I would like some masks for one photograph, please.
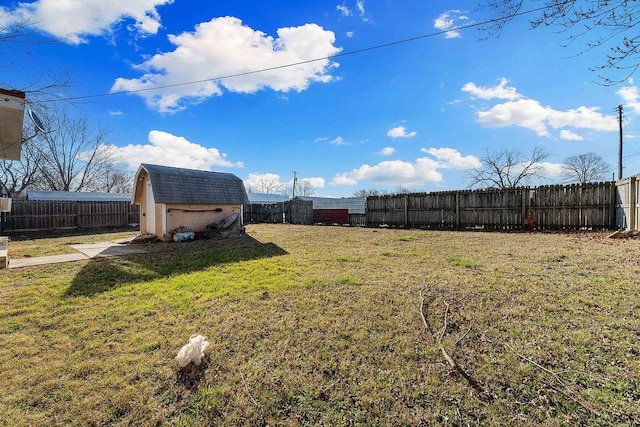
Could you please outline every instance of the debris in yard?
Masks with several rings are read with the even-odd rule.
[[[640,231],[636,230],[630,230],[626,231],[616,231],[608,236],[608,238],[616,239],[631,238],[636,238],[640,237]]]
[[[174,241],[177,242],[181,242],[195,239],[195,233],[189,228],[184,226],[180,226],[170,232]]]
[[[182,368],[193,362],[197,366],[199,366],[204,356],[204,350],[211,344],[206,341],[206,337],[201,335],[189,337],[189,342],[181,348],[176,358],[180,367]]]
[[[236,212],[225,218],[217,222],[211,223],[206,226],[207,230],[207,237],[212,238],[226,238],[230,235],[239,235],[244,233],[244,228],[241,223],[240,214]]]
[[[135,237],[128,242],[131,244],[139,244],[154,243],[159,241],[159,240],[156,235],[152,234],[142,234]]]

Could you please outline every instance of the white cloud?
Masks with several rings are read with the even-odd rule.
[[[404,126],[398,126],[396,127],[391,129],[387,132],[387,136],[391,137],[392,138],[409,138],[413,137],[417,135],[416,131],[407,132]]]
[[[336,145],[343,145],[346,143],[344,139],[340,136],[338,136],[333,140],[329,143]]]
[[[349,31],[345,33],[345,36],[348,38],[353,38],[355,33],[353,32],[355,31]]]
[[[243,181],[246,188],[251,188],[257,192],[271,192],[274,190],[279,190],[287,184],[280,181],[280,177],[278,174],[268,173],[258,174],[260,173],[250,173]]]
[[[622,99],[625,107],[629,107],[633,112],[635,114],[640,114],[640,94],[638,90],[637,86],[628,86],[622,88],[616,92]]]
[[[570,140],[579,141],[585,139],[580,135],[575,133],[569,130],[563,129],[560,133],[560,138],[566,140]]]
[[[484,126],[492,128],[515,126],[523,127],[534,131],[541,136],[550,136],[549,128],[558,129],[569,127],[602,131],[612,131],[617,129],[616,117],[609,115],[603,115],[598,107],[590,107],[582,106],[564,111],[556,110],[549,106],[542,106],[538,100],[526,98],[517,92],[515,87],[507,86],[508,80],[501,77],[499,84],[495,86],[478,86],[471,82],[464,85],[462,91],[467,92],[474,98],[479,98],[488,100],[497,99],[503,99],[507,101],[476,112],[476,120]],[[577,139],[578,135],[571,131],[565,129],[560,132],[560,137],[564,139]]]
[[[395,153],[395,149],[392,147],[385,147],[378,153],[384,156],[388,156],[393,154]]]
[[[0,12],[4,13],[6,22],[26,20],[34,24],[37,28],[71,44],[87,43],[87,36],[98,36],[112,33],[118,24],[127,20],[133,20],[134,24],[128,27],[139,36],[156,34],[161,25],[160,17],[156,7],[173,3],[173,0],[112,0],[108,1],[100,0],[39,0],[31,3],[21,2],[14,9],[0,8]]]
[[[543,170],[543,175],[548,178],[551,177],[555,177],[557,178],[562,176],[563,168],[564,164],[560,163],[542,162],[537,165]]]
[[[364,5],[365,1],[363,0],[357,0],[356,3],[356,7],[361,17],[362,16],[365,14],[365,9]]]
[[[472,98],[477,98],[489,100],[494,99],[516,100],[522,98],[522,95],[518,93],[515,87],[507,86],[508,80],[503,77],[498,85],[494,86],[477,86],[474,82],[469,82],[464,85],[461,90],[470,94]]]
[[[555,129],[566,127],[582,128],[603,131],[613,131],[617,129],[616,117],[609,115],[603,115],[597,107],[587,107],[583,106],[565,111],[554,110],[550,107],[543,107],[538,101],[530,99],[522,99],[517,101],[511,101],[496,105],[486,110],[476,112],[476,119],[484,126],[494,128],[517,126],[533,130],[540,136],[549,136],[549,126]]]
[[[349,16],[351,15],[351,11],[344,5],[337,5],[336,7],[338,11],[340,11],[343,16]]]
[[[123,115],[123,112],[118,110],[119,111],[115,111],[109,110],[108,113],[108,115],[113,116],[119,116]]]
[[[439,30],[445,31],[445,38],[462,38],[462,34],[455,28],[458,28],[462,22],[460,21],[465,21],[469,19],[462,10],[450,10],[444,12],[434,20],[434,27]]]
[[[433,157],[421,157],[412,162],[397,160],[384,161],[372,166],[365,164],[349,172],[336,174],[332,181],[332,185],[357,185],[360,181],[367,180],[382,185],[418,186],[430,182],[442,182],[443,178],[440,169],[453,169],[464,170],[481,166],[480,160],[474,156],[462,156],[458,150],[447,148],[430,148],[420,150]]]
[[[439,168],[450,169],[458,169],[465,170],[474,168],[478,168],[481,166],[481,162],[477,157],[470,155],[466,156],[462,156],[458,150],[450,148],[432,148],[426,149],[422,148],[421,151],[433,156],[438,160]]]
[[[326,183],[325,179],[321,177],[305,177],[307,178],[302,178],[298,179],[299,182],[303,182],[302,181],[306,182],[311,186],[315,188],[324,188]]]
[[[339,65],[327,58],[298,65],[261,72],[257,71],[334,55],[342,50],[333,45],[335,38],[334,33],[314,24],[278,29],[276,38],[242,24],[242,20],[232,17],[221,17],[197,25],[195,31],[169,36],[169,41],[176,47],[173,51],[157,54],[135,68],[145,73],[141,77],[132,79],[116,78],[110,92],[131,91],[159,88],[135,93],[145,99],[147,105],[161,112],[171,113],[185,109],[190,104],[197,104],[212,96],[222,95],[224,89],[232,92],[252,94],[266,87],[278,92],[303,91],[313,82],[329,83],[335,79],[330,72]],[[239,76],[216,80],[209,79],[233,75]],[[186,82],[200,82],[185,85]]]
[[[372,166],[366,164],[349,172],[336,174],[331,183],[335,185],[357,185],[359,181],[366,180],[385,185],[419,185],[428,182],[442,182],[442,175],[437,171],[438,163],[434,160],[427,158],[419,158],[414,162],[409,162],[398,160],[384,161]]]
[[[153,130],[148,133],[149,144],[135,145],[131,144],[123,147],[109,146],[118,160],[128,164],[132,169],[136,169],[140,163],[148,163],[196,169],[210,169],[214,167],[243,167],[242,162],[232,162],[226,159],[227,155],[216,148],[208,148],[192,142],[181,136],[176,136],[164,131]]]

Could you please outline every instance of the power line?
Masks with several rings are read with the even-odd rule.
[[[541,11],[548,7],[545,6],[544,6],[512,14],[504,18],[494,19],[490,19],[476,23],[472,23],[446,30],[442,30],[435,32],[404,39],[381,44],[345,52],[338,53],[334,55],[322,57],[255,70],[204,79],[146,88],[98,94],[86,95],[49,100],[49,102],[68,101],[128,94],[132,94],[157,90],[166,89],[222,80],[256,74],[288,68],[306,64],[359,54],[371,51],[408,43],[445,34],[454,31],[459,31],[490,24],[513,19],[525,15]],[[566,3],[570,3],[572,0],[567,0]]]

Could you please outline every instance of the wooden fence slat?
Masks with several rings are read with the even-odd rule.
[[[13,200],[11,213],[3,213],[0,228],[4,232],[17,232],[58,230],[91,229],[110,227],[124,227],[134,223],[139,223],[139,206],[132,205],[128,202],[120,201],[95,202],[87,201],[35,201]]]
[[[526,215],[534,215],[539,229],[609,229],[616,226],[611,219],[615,217],[616,202],[611,198],[613,182],[599,183],[530,187],[502,190],[473,190],[409,194],[368,197],[366,205],[367,226],[379,226],[450,229],[452,228],[465,229],[477,228],[499,230],[523,229]]]

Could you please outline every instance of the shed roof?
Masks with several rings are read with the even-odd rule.
[[[313,202],[313,209],[348,209],[350,214],[364,214],[366,211],[366,198],[362,197],[346,197],[340,198],[318,197],[310,197],[302,196],[301,199]]]
[[[247,193],[250,203],[255,204],[271,204],[283,202],[290,200],[288,197],[281,195],[277,194],[265,193]]]
[[[125,201],[129,202],[131,199],[131,193],[118,193],[96,192],[81,192],[61,191],[29,190],[27,190],[27,200],[36,201]]]
[[[143,173],[149,174],[154,198],[156,203],[171,204],[249,204],[243,181],[233,174],[147,164],[142,164],[136,175],[136,187],[133,201],[139,201],[140,196],[138,187]]]

